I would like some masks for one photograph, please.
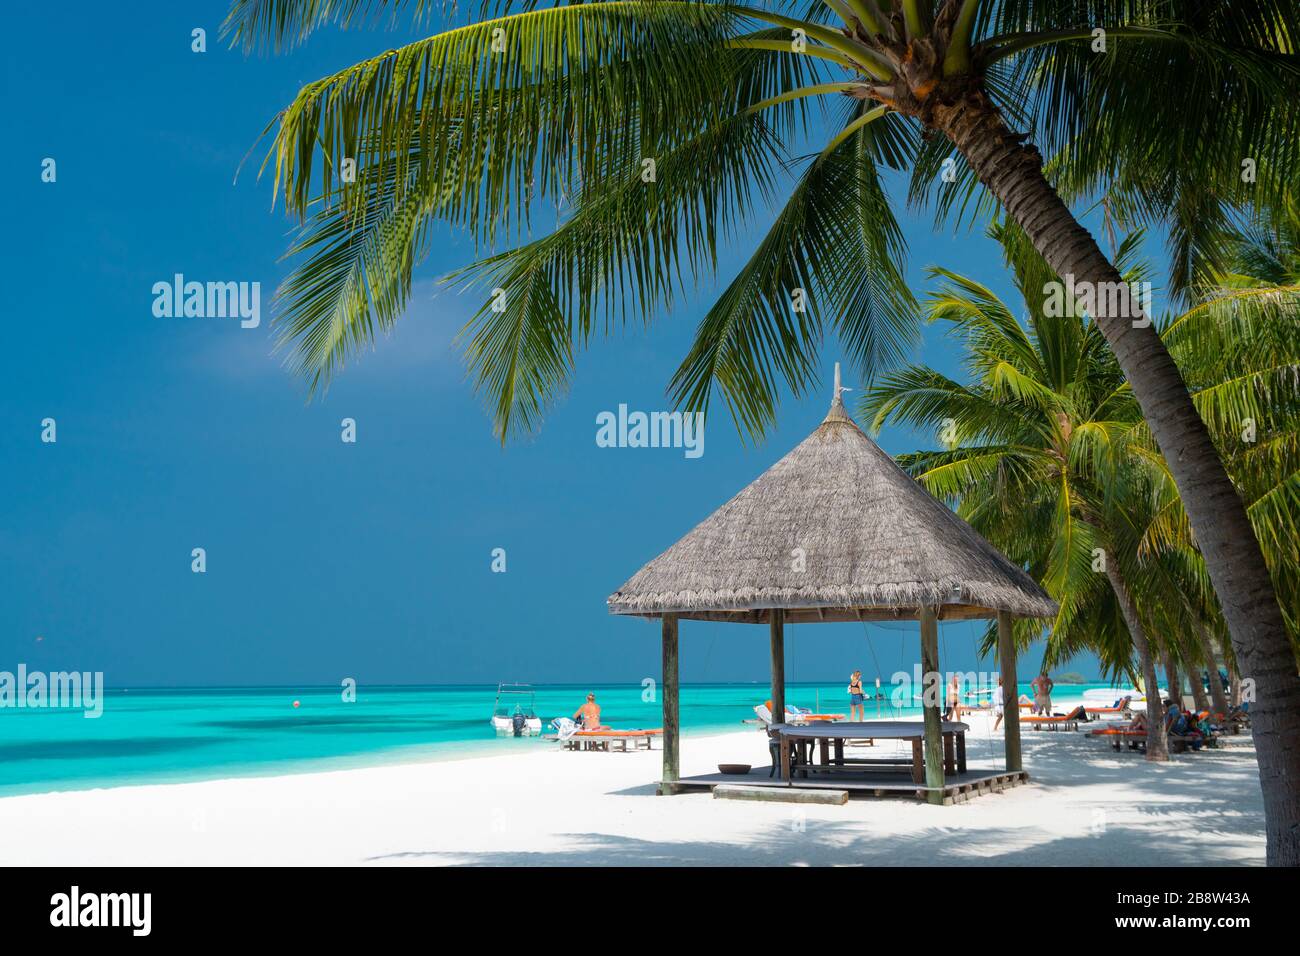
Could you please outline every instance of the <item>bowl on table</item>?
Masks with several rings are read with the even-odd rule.
[[[751,765],[747,764],[741,764],[726,763],[717,765],[719,772],[726,775],[747,775],[751,769]]]

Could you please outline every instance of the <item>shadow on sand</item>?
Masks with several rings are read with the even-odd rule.
[[[1128,865],[1170,867],[1241,864],[1242,847],[1258,841],[1262,844],[1263,819],[1254,754],[1247,739],[1229,743],[1225,749],[1177,756],[1168,764],[1149,763],[1140,753],[1114,753],[1101,741],[1063,734],[1053,739],[1033,740],[1026,764],[1035,783],[1016,793],[1061,805],[1061,814],[1050,826],[1030,820],[1023,826],[980,825],[980,807],[1007,798],[997,795],[979,798],[959,808],[915,808],[935,823],[911,834],[888,834],[872,825],[900,813],[899,800],[854,799],[845,809],[853,819],[835,820],[810,814],[799,826],[791,826],[792,807],[783,804],[783,821],[751,831],[739,842],[644,837],[595,832],[559,833],[567,845],[543,852],[508,850],[453,852],[414,849],[367,858],[367,862],[519,866],[913,865],[942,866]],[[614,792],[637,803],[646,797],[676,801],[712,801],[707,793],[655,798],[653,783]],[[1119,806],[1106,801],[1116,783],[1136,787],[1137,797]]]

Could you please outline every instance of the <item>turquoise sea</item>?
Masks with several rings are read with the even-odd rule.
[[[235,688],[107,690],[101,717],[88,719],[80,711],[51,709],[0,709],[0,796],[71,789],[309,771],[461,756],[474,752],[497,752],[551,745],[539,738],[497,738],[489,723],[495,699],[496,685],[426,686],[361,686],[353,702],[344,702],[340,688]],[[604,722],[618,728],[660,727],[660,704],[636,685],[537,685],[536,712],[545,721],[574,713],[590,690],[596,693]],[[682,687],[681,720],[684,733],[737,729],[769,695],[765,684],[687,684]],[[789,684],[786,703],[830,712],[848,712],[843,682],[832,684]],[[1058,686],[1057,699],[1068,699],[1100,684]],[[895,708],[882,701],[881,716],[920,714],[917,707]],[[874,718],[877,705],[868,701],[867,715]]]

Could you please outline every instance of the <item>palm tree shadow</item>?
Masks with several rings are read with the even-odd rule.
[[[869,821],[828,822],[808,820],[802,830],[786,825],[768,826],[743,843],[700,840],[657,840],[605,833],[562,833],[572,845],[549,851],[502,850],[465,852],[430,850],[401,851],[369,857],[364,861],[373,864],[410,863],[436,865],[578,867],[733,866],[1072,866],[1087,865],[1180,867],[1241,864],[1231,850],[1240,845],[1240,833],[1227,831],[1211,809],[1202,820],[1184,828],[1200,835],[1199,839],[1152,839],[1146,821],[1110,823],[1081,835],[1053,836],[1038,828],[1000,827],[966,831],[950,827],[931,827],[918,834],[886,837],[871,834]],[[1262,820],[1235,829],[1259,837]],[[1164,812],[1158,806],[1147,809],[1157,819]]]
[[[546,851],[413,849],[366,857],[365,863],[494,866],[945,866],[1120,866],[1175,867],[1218,865],[1262,865],[1264,822],[1256,759],[1248,738],[1230,742],[1222,749],[1175,756],[1169,764],[1149,763],[1140,753],[1114,753],[1102,740],[1066,734],[1041,739],[1026,756],[1036,800],[1061,802],[1062,819],[1022,826],[979,826],[981,803],[1005,799],[999,794],[973,800],[959,817],[951,808],[935,808],[934,824],[912,833],[884,835],[872,826],[892,813],[893,800],[852,799],[842,821],[817,818],[766,825],[735,840],[652,838],[613,833],[569,832],[554,835],[568,845]],[[640,798],[655,795],[655,783],[611,791],[610,795]],[[1121,803],[1109,799],[1115,785],[1138,786],[1136,796]],[[658,798],[667,801],[708,798],[699,796]],[[1084,788],[1097,788],[1095,799]]]

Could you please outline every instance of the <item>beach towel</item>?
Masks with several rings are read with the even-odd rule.
[[[555,719],[551,723],[552,727],[556,730],[559,740],[564,741],[569,740],[577,731],[579,727],[572,719],[565,717],[560,717]]]

